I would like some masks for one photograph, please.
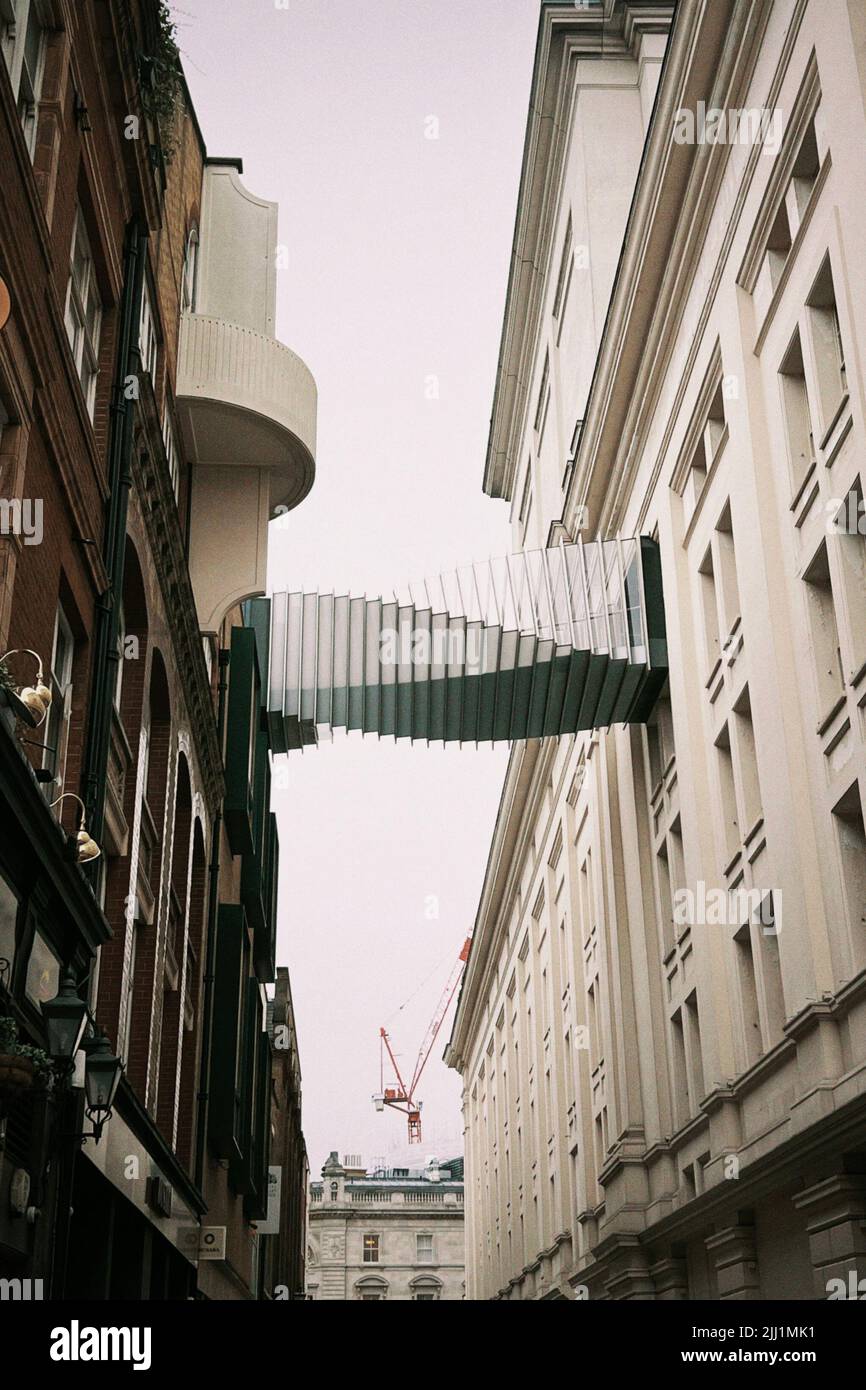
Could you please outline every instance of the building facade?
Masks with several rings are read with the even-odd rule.
[[[269,1163],[270,1192],[266,1222],[256,1227],[263,1244],[262,1286],[267,1296],[280,1301],[305,1299],[306,1217],[309,1182],[309,1167],[302,1125],[300,1060],[288,968],[278,966],[274,997],[268,1006],[268,1027],[272,1056],[271,1133]]]
[[[335,1150],[322,1168],[322,1181],[310,1184],[306,1281],[308,1297],[315,1300],[410,1301],[462,1300],[464,1296],[463,1160],[459,1159],[444,1163],[432,1157],[423,1170],[398,1169],[366,1171],[356,1156],[346,1156],[341,1164]]]
[[[314,478],[316,390],[305,364],[274,337],[277,208],[244,188],[240,161],[209,159],[187,91],[166,6],[155,0],[5,0],[0,7],[0,138],[5,187],[0,218],[0,272],[12,304],[0,337],[0,656],[4,657],[0,745],[0,1010],[21,1045],[50,1046],[44,1010],[65,991],[88,1012],[74,1067],[40,1067],[32,1085],[0,1093],[0,1273],[12,1279],[39,1279],[54,1298],[264,1297],[257,1226],[267,1212],[272,1096],[266,986],[274,984],[279,845],[269,803],[269,740],[261,709],[268,668],[268,605],[263,599],[269,517],[302,501]],[[85,1061],[101,1036],[122,1074],[99,1142],[67,1138],[85,1132]],[[52,699],[45,720],[31,728],[16,694],[35,683],[37,662]],[[75,837],[84,822],[101,855],[84,864]],[[300,1190],[292,1212],[301,1232],[305,1169],[294,1165]]]
[[[676,7],[609,0],[595,7],[546,4],[542,9],[484,490],[509,502],[516,546],[648,534],[660,544],[670,678],[648,725],[517,744],[509,764],[448,1059],[463,1075],[467,1178],[467,1291],[469,1298],[805,1299],[839,1297],[866,1268],[866,833],[866,524],[863,519],[866,262],[862,254],[862,171],[866,157],[866,10],[853,0],[682,0]]]

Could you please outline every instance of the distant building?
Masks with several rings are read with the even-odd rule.
[[[342,1164],[334,1150],[322,1170],[322,1181],[311,1183],[306,1277],[308,1295],[314,1299],[374,1301],[417,1301],[460,1300],[464,1295],[463,1158],[442,1163],[432,1157],[424,1169],[393,1168],[368,1172],[354,1155],[346,1155]]]

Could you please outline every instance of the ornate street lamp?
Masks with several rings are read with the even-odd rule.
[[[71,1068],[80,1045],[88,1019],[87,1006],[77,993],[75,975],[68,969],[63,971],[57,995],[52,999],[42,1003],[41,1007],[46,1026],[47,1050],[54,1061],[65,1063]]]
[[[85,1075],[86,1113],[94,1128],[92,1134],[83,1137],[92,1137],[98,1144],[104,1126],[111,1117],[115,1096],[124,1068],[122,1060],[112,1053],[109,1041],[106,1034],[102,1033],[85,1043],[86,1060]]]

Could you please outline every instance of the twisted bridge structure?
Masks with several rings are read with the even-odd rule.
[[[262,693],[274,753],[287,753],[329,739],[336,728],[416,740],[473,743],[531,739],[647,720],[668,672],[659,550],[650,537],[563,544],[472,564],[388,598],[282,591],[271,596],[269,658]]]

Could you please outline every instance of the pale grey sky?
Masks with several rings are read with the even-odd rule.
[[[483,496],[481,481],[505,294],[539,0],[287,0],[180,0],[175,7],[186,73],[210,154],[243,156],[245,185],[280,204],[280,239],[289,261],[278,277],[277,335],[306,360],[319,390],[317,478],[312,492],[297,511],[270,528],[270,587],[387,593],[407,579],[510,550],[506,505]],[[460,1082],[440,1061],[451,1014],[434,1049],[419,1096],[424,1102],[424,1143],[408,1151],[403,1116],[374,1113],[370,1098],[379,1085],[379,1025],[386,1024],[409,1071],[438,996],[474,918],[506,762],[504,748],[429,748],[340,735],[333,744],[286,759],[285,785],[274,793],[281,838],[281,915],[277,960],[290,966],[300,1038],[305,1132],[314,1176],[331,1148],[396,1161],[461,1150]]]

